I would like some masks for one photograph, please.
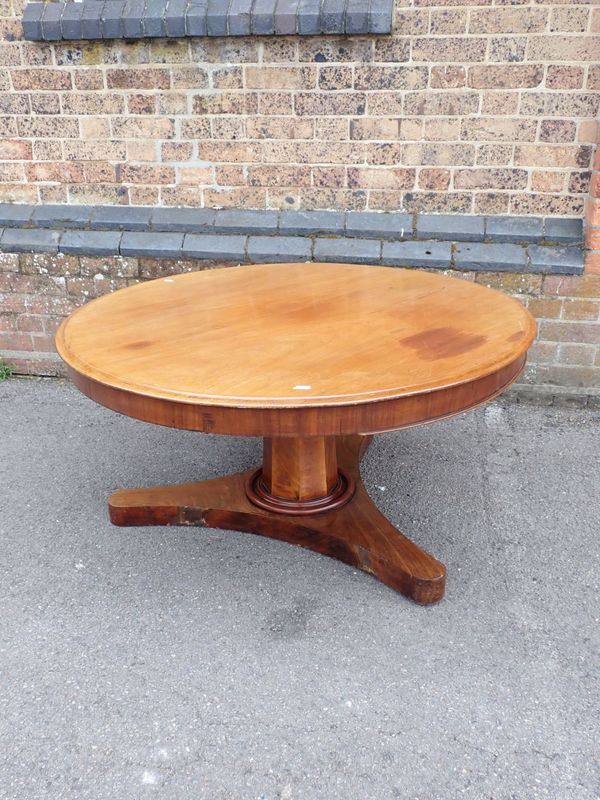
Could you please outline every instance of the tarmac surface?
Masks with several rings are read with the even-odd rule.
[[[0,384],[0,797],[4,800],[377,800],[597,800],[600,796],[599,740],[600,496],[600,412],[500,403],[433,425],[377,437],[362,464],[367,487],[381,509],[404,532],[448,566],[447,596],[438,606],[418,607],[363,573],[298,547],[246,534],[191,528],[115,528],[107,521],[106,496],[117,488],[182,482],[244,469],[260,461],[258,440],[206,436],[144,424],[99,407],[63,381],[13,379]]]

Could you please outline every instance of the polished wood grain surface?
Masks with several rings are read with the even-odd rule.
[[[445,567],[396,531],[374,506],[361,483],[357,461],[371,434],[436,420],[472,408],[501,393],[520,375],[536,331],[532,317],[516,300],[473,283],[424,272],[367,266],[324,264],[277,264],[199,272],[151,281],[93,301],[64,321],[57,334],[57,347],[75,384],[92,399],[121,413],[157,424],[207,432],[264,437],[262,467],[212,481],[168,487],[122,490],[109,499],[111,520],[118,525],[195,524],[249,531],[302,545],[370,572],[395,589],[421,603],[437,602],[444,595]]]
[[[119,411],[149,421],[210,432],[255,435],[330,434],[388,430],[437,418],[474,406],[504,389],[519,373],[536,330],[532,318],[518,302],[498,292],[472,283],[419,271],[369,266],[322,264],[273,264],[191,273],[144,283],[89,302],[61,325],[56,338],[57,348],[78,387],[95,399]]]
[[[93,300],[69,318],[57,337],[61,355],[74,368],[97,380],[152,396],[204,404],[255,407],[347,404],[404,396],[467,382],[511,363],[530,343],[534,332],[530,317],[516,301],[486,287],[434,274],[403,269],[326,264],[275,264],[196,272],[152,281]]]

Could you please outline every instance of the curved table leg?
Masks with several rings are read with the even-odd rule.
[[[111,522],[117,525],[185,525],[211,527],[248,532],[289,542],[329,556],[374,575],[385,584],[418,603],[427,604],[435,603],[444,596],[445,567],[395,529],[376,507],[368,495],[360,479],[359,462],[370,443],[372,436],[346,436],[336,438],[337,459],[340,467],[355,480],[356,488],[352,497],[343,507],[317,513],[300,515],[276,513],[253,504],[246,495],[246,485],[254,470],[215,479],[172,486],[121,490],[111,495],[108,502]]]

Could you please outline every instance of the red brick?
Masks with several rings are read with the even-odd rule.
[[[26,333],[12,333],[0,333],[0,350],[11,351],[33,351],[33,346],[31,336]]]

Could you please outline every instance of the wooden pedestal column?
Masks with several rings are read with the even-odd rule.
[[[263,466],[252,475],[246,486],[247,497],[255,505],[277,513],[300,515],[312,514],[338,508],[350,500],[354,492],[354,481],[345,473],[338,469],[335,437],[310,437],[281,437],[264,439],[263,454]]]

